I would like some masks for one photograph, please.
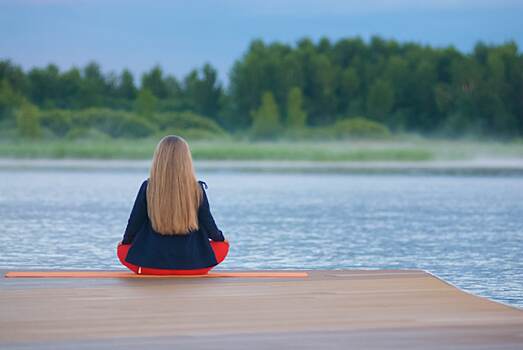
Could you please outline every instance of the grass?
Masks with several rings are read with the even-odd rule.
[[[470,159],[479,157],[494,158],[523,158],[523,144],[493,142],[428,140],[419,138],[379,141],[367,141],[297,142],[285,141],[273,142],[219,141],[194,141],[190,143],[194,158],[200,160],[271,160],[332,161],[417,161],[459,159]],[[75,158],[98,159],[151,159],[158,139],[148,139],[128,140],[122,139],[105,139],[101,140],[81,140],[77,141],[57,140],[25,141],[20,140],[8,142],[0,141],[0,157],[9,158]]]

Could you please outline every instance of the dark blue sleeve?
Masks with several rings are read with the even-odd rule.
[[[142,184],[139,190],[132,209],[124,235],[122,242],[122,244],[131,244],[136,234],[140,229],[144,223],[147,218],[147,202],[146,197],[147,179]]]
[[[200,184],[202,188],[202,202],[199,208],[198,215],[199,224],[207,233],[209,238],[214,241],[225,241],[222,231],[218,229],[218,228],[211,213],[209,204],[205,189],[206,185],[205,183],[200,181]]]

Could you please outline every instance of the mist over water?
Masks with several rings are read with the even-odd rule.
[[[422,175],[285,174],[199,171],[199,179],[207,182],[211,209],[219,226],[231,243],[230,255],[219,269],[425,269],[467,291],[523,308],[523,176],[440,176]],[[115,245],[122,237],[133,202],[140,184],[148,176],[145,170],[76,171],[59,169],[19,170],[2,169],[0,173],[0,221],[3,231],[0,237],[0,269],[121,269],[115,254]]]

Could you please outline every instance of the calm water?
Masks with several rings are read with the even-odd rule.
[[[215,219],[232,244],[229,258],[220,266],[225,269],[289,269],[418,268],[425,269],[468,291],[523,308],[523,177],[493,177],[303,174],[265,174],[222,172],[200,173],[199,178],[209,184],[208,193]],[[146,175],[145,171],[125,171],[7,170],[0,170],[0,221],[3,231],[0,237],[0,269],[40,268],[95,269],[120,268],[113,247],[122,236],[137,189]]]

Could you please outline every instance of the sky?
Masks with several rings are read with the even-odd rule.
[[[491,44],[499,44],[513,39],[523,49],[523,0],[315,0],[195,0],[191,1],[163,0],[0,0],[0,59],[9,59],[27,69],[54,63],[64,70],[74,66],[80,67],[93,60],[97,61],[105,72],[119,72],[126,67],[138,75],[158,64],[169,74],[173,74],[179,78],[208,62],[217,68],[224,83],[234,62],[244,54],[251,40],[260,38],[268,42],[277,41],[292,44],[304,36],[317,40],[324,36],[334,40],[346,37],[360,36],[367,41],[373,34],[403,42],[408,41],[440,47],[453,46],[463,51],[470,52],[478,40]]]

